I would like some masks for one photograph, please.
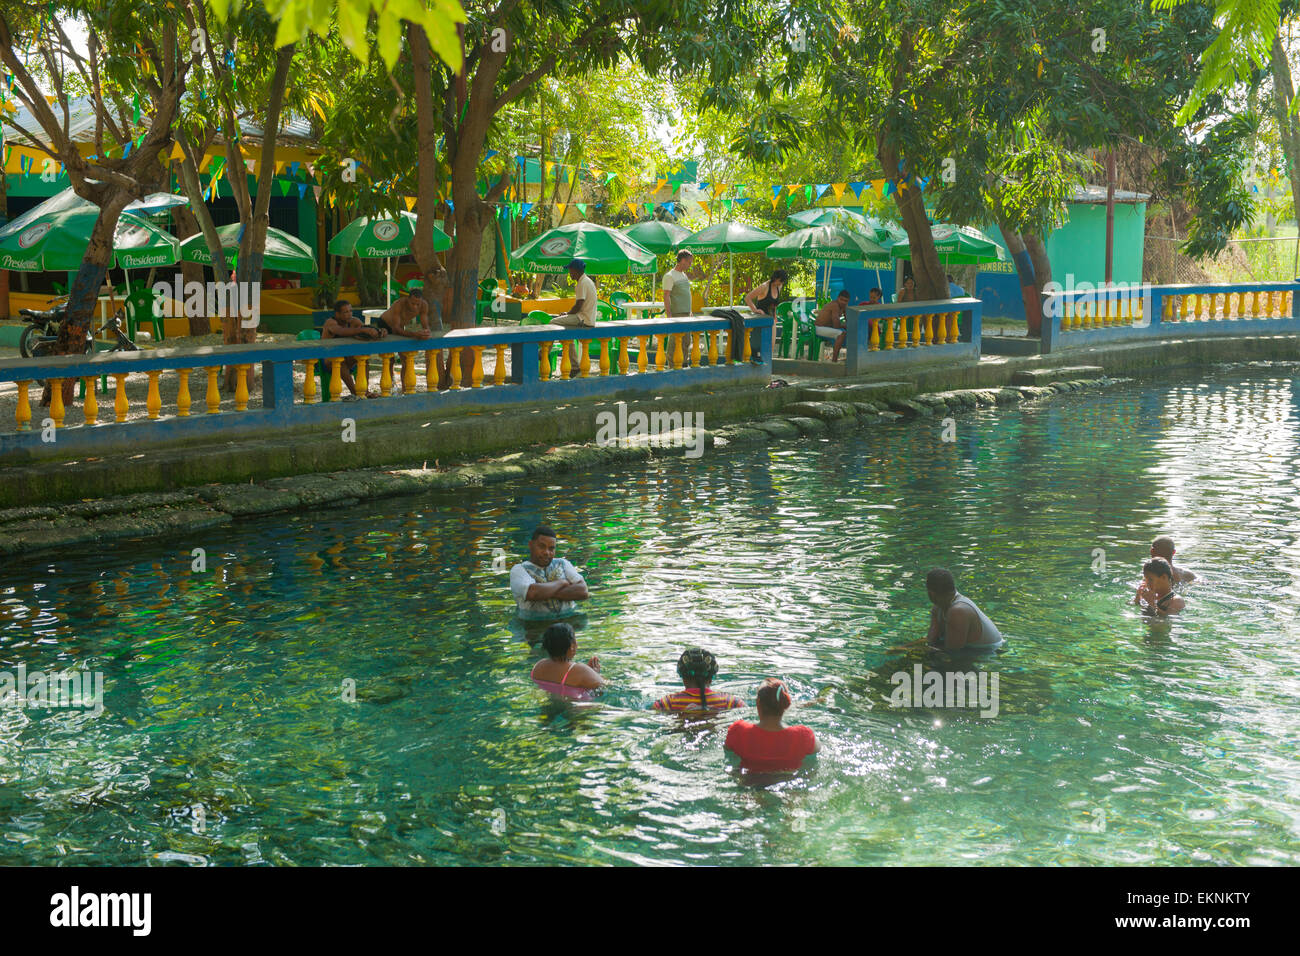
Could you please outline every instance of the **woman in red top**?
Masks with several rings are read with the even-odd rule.
[[[724,747],[740,756],[742,769],[760,772],[790,771],[799,769],[805,757],[817,752],[820,748],[810,727],[800,725],[784,728],[781,717],[792,702],[790,695],[779,680],[768,678],[759,689],[756,700],[759,719],[756,724],[740,720],[729,728]]]

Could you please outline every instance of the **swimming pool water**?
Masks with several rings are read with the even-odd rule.
[[[878,427],[836,438],[721,450],[608,472],[258,520],[230,529],[9,564],[0,593],[0,669],[97,669],[105,674],[104,714],[0,706],[0,863],[245,864],[741,863],[746,864],[1300,863],[1300,624],[1300,378],[1293,366],[1240,366],[956,416],[956,442],[943,442],[938,419]],[[520,560],[528,531],[543,520],[561,532],[560,553],[584,569],[593,595],[578,637],[580,659],[597,652],[614,689],[595,705],[551,702],[527,680],[537,654],[515,621],[505,572],[493,568],[494,548]],[[786,715],[815,729],[823,752],[804,772],[755,784],[728,770],[721,744],[733,714],[688,722],[646,710],[653,698],[676,688],[675,659],[691,643],[712,649],[721,664],[716,686],[750,699],[763,676],[781,676],[808,705]],[[925,570],[944,564],[1009,637],[1007,652],[975,666],[999,674],[999,713],[890,707],[891,675],[926,661],[917,649],[892,649],[926,632]],[[1128,603],[1151,537],[1173,535],[1180,562],[1200,574],[1181,618],[1155,623]],[[192,571],[193,548],[206,548],[207,571]]]

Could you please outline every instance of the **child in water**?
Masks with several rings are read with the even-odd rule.
[[[536,685],[549,693],[574,699],[590,699],[592,692],[604,686],[606,682],[599,672],[600,666],[598,657],[593,656],[586,665],[573,660],[576,653],[576,637],[572,626],[566,623],[556,623],[547,628],[542,637],[542,647],[549,656],[535,663],[530,675]]]
[[[724,744],[725,748],[740,757],[742,769],[754,772],[792,771],[801,768],[804,758],[819,751],[819,745],[812,730],[802,725],[788,727],[782,726],[782,716],[793,700],[781,681],[769,677],[759,688],[756,698],[759,721],[755,723],[739,720],[730,727]]]
[[[670,712],[693,712],[700,713],[745,707],[744,701],[731,695],[710,689],[709,685],[717,672],[717,661],[713,654],[696,646],[683,652],[677,664],[677,671],[683,682],[685,690],[669,694],[654,702],[653,709]]]
[[[1169,562],[1162,558],[1154,558],[1143,565],[1144,583],[1138,586],[1134,602],[1148,612],[1156,614],[1168,614],[1180,612],[1185,606],[1184,600],[1173,593],[1173,572]]]
[[[1170,536],[1161,536],[1154,539],[1150,548],[1150,557],[1163,559],[1169,564],[1172,574],[1172,580],[1173,584],[1190,583],[1196,579],[1195,574],[1185,569],[1180,569],[1175,565],[1173,560],[1175,552],[1174,541]]]

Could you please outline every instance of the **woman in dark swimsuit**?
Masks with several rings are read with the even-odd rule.
[[[787,271],[778,269],[773,272],[767,282],[751,290],[745,297],[745,305],[757,312],[770,316],[775,320],[775,311],[789,277]],[[751,331],[751,358],[758,362],[763,352],[758,329]],[[772,331],[775,332],[775,321]],[[769,351],[772,346],[769,341]]]

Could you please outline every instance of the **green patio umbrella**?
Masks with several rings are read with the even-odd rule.
[[[316,272],[317,266],[312,248],[296,237],[272,227],[268,227],[263,262],[264,269],[301,273]],[[201,232],[180,242],[181,258],[185,261],[211,265],[212,257]],[[237,256],[243,226],[239,222],[216,228],[222,246],[233,264]]]
[[[656,271],[656,255],[623,232],[585,221],[555,227],[510,253],[512,266],[526,272],[549,274],[563,274],[570,260],[577,258],[584,260],[587,273],[597,275],[652,274]]]
[[[386,294],[391,305],[391,283],[389,259],[409,254],[416,231],[417,215],[408,211],[401,211],[396,219],[389,216],[373,218],[363,217],[354,220],[328,241],[327,250],[330,254],[349,257],[355,255],[364,258],[385,258]],[[444,251],[452,247],[452,239],[435,222],[432,227],[434,251]]]
[[[624,228],[622,231],[657,256],[667,253],[676,248],[677,244],[691,235],[690,230],[672,223],[656,220],[648,220]],[[657,286],[657,268],[652,283],[652,295]]]
[[[768,246],[766,253],[770,259],[809,259],[828,262],[824,283],[829,288],[830,263],[837,261],[843,262],[864,261],[880,262],[889,260],[889,249],[853,227],[822,225],[801,229],[790,233]]]
[[[907,239],[907,234],[902,226],[890,220],[863,214],[841,207],[820,207],[800,211],[787,217],[787,221],[802,228],[822,225],[843,226],[856,229],[872,238],[887,250],[894,244]],[[883,285],[878,264],[876,270],[878,285]],[[825,279],[829,289],[829,274]],[[879,262],[888,262],[886,257]]]
[[[980,231],[970,227],[945,224],[936,224],[931,227],[932,235],[940,260],[946,265],[968,265],[1007,260],[1005,252],[1001,246]],[[890,247],[891,256],[896,259],[910,259],[910,244],[906,239]]]
[[[729,295],[734,303],[734,278],[731,267],[731,258],[734,253],[759,252],[765,249],[778,239],[776,235],[765,230],[732,221],[723,221],[707,227],[678,242],[678,248],[697,254],[715,254],[727,251],[729,258]]]
[[[100,208],[67,189],[19,216],[0,229],[0,268],[18,271],[75,271],[79,269],[100,213]],[[122,269],[175,264],[179,259],[178,241],[166,231],[132,214],[122,213],[114,234],[114,263]]]

